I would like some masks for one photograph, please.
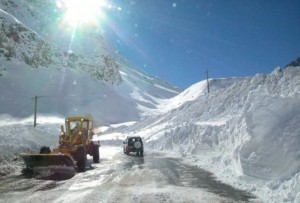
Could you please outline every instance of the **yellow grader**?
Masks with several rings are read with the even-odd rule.
[[[20,155],[23,159],[27,168],[23,171],[28,171],[32,172],[41,178],[52,179],[65,179],[74,176],[77,167],[77,172],[82,172],[86,170],[87,162],[87,154],[92,155],[94,163],[99,163],[99,149],[100,145],[99,142],[94,142],[92,139],[94,134],[92,130],[93,125],[91,119],[86,117],[69,117],[65,119],[65,131],[63,124],[61,127],[61,132],[59,138],[59,143],[58,148],[56,148],[51,151],[49,147],[42,147],[39,154],[27,154],[23,153]]]

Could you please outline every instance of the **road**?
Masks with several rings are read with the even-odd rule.
[[[101,147],[100,151],[101,161],[99,164],[93,164],[92,168],[83,173],[77,173],[73,178],[63,181],[39,180],[32,178],[24,178],[20,172],[6,178],[0,180],[0,202],[71,202],[125,202],[198,202],[258,202],[253,195],[219,182],[214,178],[212,173],[191,165],[184,164],[181,159],[168,157],[165,154],[157,152],[146,152],[144,157],[137,157],[133,154],[128,156],[123,153],[121,148],[111,147]]]

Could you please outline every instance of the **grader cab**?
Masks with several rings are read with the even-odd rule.
[[[92,140],[94,134],[92,130],[93,125],[91,119],[86,117],[70,117],[65,119],[65,130],[63,124],[61,127],[61,132],[59,138],[59,146],[51,151],[49,147],[42,147],[39,154],[24,154],[24,153],[20,155],[23,159],[26,165],[26,169],[35,173],[40,174],[40,171],[46,171],[52,176],[64,176],[64,175],[72,177],[75,173],[76,167],[78,172],[82,172],[86,170],[87,162],[87,154],[92,155],[94,163],[99,163],[99,150],[100,144]],[[42,172],[42,177],[46,172]]]

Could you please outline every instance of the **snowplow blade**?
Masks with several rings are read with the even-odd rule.
[[[32,170],[33,174],[36,178],[47,179],[54,179],[59,180],[68,179],[74,176],[75,174],[75,167],[74,162],[72,158],[66,155],[62,154],[20,154],[24,161],[27,169],[28,169]]]
[[[43,166],[43,167],[47,166],[58,165],[64,166],[62,165],[69,166],[73,166],[74,168],[74,163],[71,157],[63,154],[21,154],[20,156],[22,157],[25,163],[27,168],[31,168]]]

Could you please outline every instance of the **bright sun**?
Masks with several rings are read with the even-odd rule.
[[[65,20],[69,23],[74,25],[81,24],[95,24],[100,22],[98,21],[105,19],[105,15],[102,9],[106,5],[103,0],[64,0],[60,1],[56,1],[60,3],[65,7],[66,11],[65,16]]]

